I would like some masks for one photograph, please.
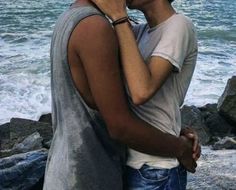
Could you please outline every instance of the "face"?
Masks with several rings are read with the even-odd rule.
[[[137,9],[142,10],[142,6],[143,7],[147,4],[154,1],[155,0],[126,0],[126,3],[129,9]]]

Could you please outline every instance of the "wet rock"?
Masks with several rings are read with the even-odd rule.
[[[42,147],[42,143],[43,139],[38,132],[36,132],[32,134],[23,140],[24,141],[18,144],[15,144],[12,149],[14,151],[12,152],[19,153],[23,153],[39,149],[43,148]]]
[[[224,138],[215,143],[212,147],[213,150],[217,150],[228,149],[236,149],[236,137],[224,137]]]
[[[201,112],[203,117],[205,120],[213,114],[217,114],[218,112],[217,108],[217,104],[207,104],[203,106],[198,108]]]
[[[10,141],[10,128],[9,130],[10,123],[5,123],[7,124],[0,125],[0,150],[7,149],[9,148],[10,144],[9,145]]]
[[[41,122],[24,119],[18,118],[12,118],[10,122],[10,137],[11,145],[13,146],[14,144],[22,142],[23,139],[35,132],[38,132],[45,142],[49,141],[52,137],[52,128],[50,124]]]
[[[50,123],[48,124],[52,125],[52,120],[51,113],[46,114],[42,115],[41,116],[39,119],[39,122]]]
[[[49,149],[51,145],[52,140],[45,142],[43,142],[43,147]]]
[[[200,110],[197,107],[193,106],[186,106],[185,104],[181,110],[182,128],[189,127],[191,127],[195,129],[199,136],[200,142],[201,144],[205,145],[209,142],[211,137],[207,127],[206,126],[204,122],[204,119],[202,115]]]
[[[47,158],[47,154],[48,154],[46,149],[40,149],[42,150],[33,151],[26,153],[21,154],[17,154],[13,156],[1,159],[0,160],[0,189],[5,190],[3,189],[20,190],[29,190],[37,184],[38,184],[43,177],[45,172],[46,162]]]
[[[219,111],[219,113],[223,116],[230,122],[234,124],[234,127],[236,127],[236,76],[233,76],[232,78],[228,80],[227,85],[224,91],[224,92],[220,98],[218,102],[218,106],[217,107]]]
[[[231,133],[233,129],[232,129],[233,127],[221,116],[217,113],[215,114],[213,114],[206,119],[206,124],[209,129],[210,133],[215,136],[224,137],[231,134]]]
[[[12,149],[1,150],[0,153],[0,158],[2,157],[6,157],[11,156],[15,154],[24,153],[35,150],[43,148],[42,147],[42,143],[43,139],[37,131],[26,138],[20,143],[19,144],[15,144]]]
[[[221,116],[218,112],[217,108],[217,104],[206,104],[205,106],[201,107],[199,107],[199,111],[200,110],[205,121],[205,123],[211,135],[217,137],[223,137],[234,134],[235,132],[235,128],[230,123],[226,121],[224,117]]]

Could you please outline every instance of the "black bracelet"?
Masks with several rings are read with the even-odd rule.
[[[129,22],[129,17],[127,16],[125,17],[123,17],[116,20],[112,22],[112,25],[115,26],[119,24],[126,23],[124,22]]]

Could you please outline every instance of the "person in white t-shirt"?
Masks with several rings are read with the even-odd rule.
[[[195,28],[191,20],[182,14],[176,13],[171,4],[174,0],[127,0],[127,4],[130,9],[137,9],[143,12],[148,23],[135,25],[132,29],[127,16],[125,0],[91,0],[113,21],[112,23],[116,32],[120,47],[121,59],[122,67],[127,84],[126,85],[130,100],[131,109],[142,119],[151,125],[166,133],[178,136],[181,134],[181,121],[180,108],[183,102],[193,74],[196,63],[198,48]],[[176,158],[170,158],[150,155],[129,149],[129,157],[127,161],[128,184],[128,188],[137,190],[140,189],[164,189],[179,190],[186,189],[187,173],[180,160]],[[200,155],[200,145],[194,144],[194,159],[197,160]]]

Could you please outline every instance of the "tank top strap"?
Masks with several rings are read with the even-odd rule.
[[[67,33],[67,35],[63,35],[65,39],[63,39],[64,42],[68,42],[71,35],[74,29],[79,23],[81,21],[86,18],[90,16],[97,15],[104,16],[102,13],[95,8],[90,6],[72,6],[64,13],[68,15],[65,17],[64,23],[69,23],[69,25],[65,26],[66,28],[65,33]],[[67,76],[68,82],[70,86],[78,97],[81,102],[92,117],[94,117],[94,115],[100,115],[100,113],[96,110],[90,107],[89,107],[80,94],[74,83],[71,73],[69,65],[68,60],[67,61],[68,56],[67,52],[62,52],[62,55],[65,55],[64,60],[65,65],[64,66],[64,71]],[[63,43],[62,48],[62,50],[67,50],[68,43]]]

